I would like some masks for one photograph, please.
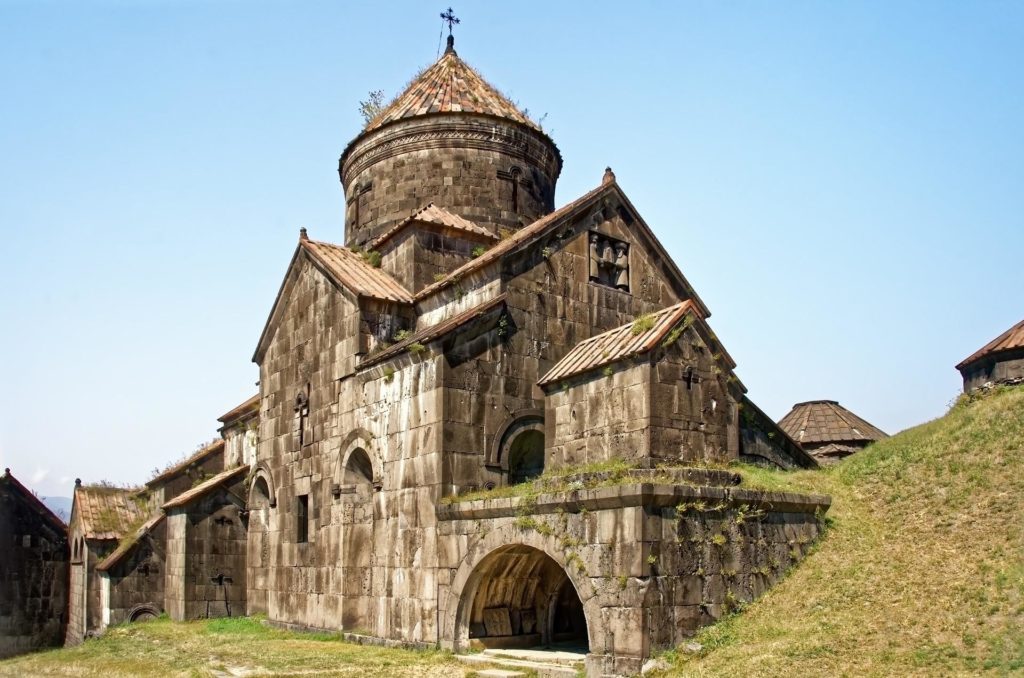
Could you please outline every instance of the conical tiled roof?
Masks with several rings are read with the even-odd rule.
[[[364,128],[364,132],[369,132],[390,123],[417,116],[439,113],[461,112],[488,115],[508,119],[539,130],[537,125],[496,89],[484,80],[478,73],[462,60],[450,46],[441,58],[417,77],[404,91]]]
[[[961,369],[972,363],[993,354],[1011,350],[1024,348],[1024,319],[1022,321],[1013,326],[957,365],[957,369]]]
[[[836,401],[822,400],[797,404],[778,424],[790,437],[802,445],[841,442],[871,442],[888,437],[885,433],[838,404]]]

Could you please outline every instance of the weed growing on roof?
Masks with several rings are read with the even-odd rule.
[[[411,354],[417,355],[425,351],[426,351],[426,347],[423,343],[415,342],[408,345],[408,349]]]
[[[475,259],[483,255],[487,250],[487,248],[481,245],[474,247],[471,251],[471,257]]]
[[[442,272],[441,272],[433,274],[433,278],[434,282],[439,282],[443,280],[447,277],[447,274]]]
[[[370,250],[361,252],[359,252],[364,261],[374,268],[380,268],[382,259],[382,255],[377,250]]]
[[[411,332],[405,329],[401,329],[403,330],[398,330],[395,334],[393,338],[396,343],[404,340],[410,336]]]
[[[393,379],[395,373],[395,369],[389,365],[384,367],[383,372],[383,378],[386,383],[390,383]]]
[[[605,377],[609,377],[613,376],[614,372],[614,368],[610,365],[608,365],[603,368],[602,372]]]
[[[631,332],[633,336],[637,336],[650,330],[654,327],[655,321],[655,317],[651,312],[640,316],[635,319],[632,325]]]

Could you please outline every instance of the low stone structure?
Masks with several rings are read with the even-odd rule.
[[[956,369],[962,374],[964,392],[969,393],[985,385],[1014,384],[1024,383],[1024,319],[997,337],[957,365]]]
[[[0,479],[0,658],[61,644],[64,636],[67,610],[69,550],[66,525],[6,469]]]
[[[797,404],[779,422],[780,428],[821,464],[832,464],[862,449],[873,442],[886,438],[887,434],[834,401],[828,400],[817,400]]]

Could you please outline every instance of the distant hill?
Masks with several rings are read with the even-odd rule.
[[[41,501],[52,511],[66,523],[69,521],[72,507],[72,498],[66,497],[40,497]]]
[[[687,653],[685,647],[669,653],[670,675],[817,676],[868,676],[1024,674],[1024,391],[1019,386],[972,399],[963,397],[945,416],[879,442],[826,470],[789,473],[749,470],[742,472],[758,484],[831,494],[830,528],[815,550],[778,585],[742,611],[700,631]]]

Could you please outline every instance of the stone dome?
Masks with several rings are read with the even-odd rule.
[[[555,187],[562,163],[558,148],[542,129],[458,56],[450,39],[447,50],[439,60],[416,77],[408,87],[361,131],[347,147],[339,160],[339,172],[346,200],[345,241],[347,245],[364,245],[409,215],[431,202],[498,235],[503,230],[515,230],[553,211]]]

